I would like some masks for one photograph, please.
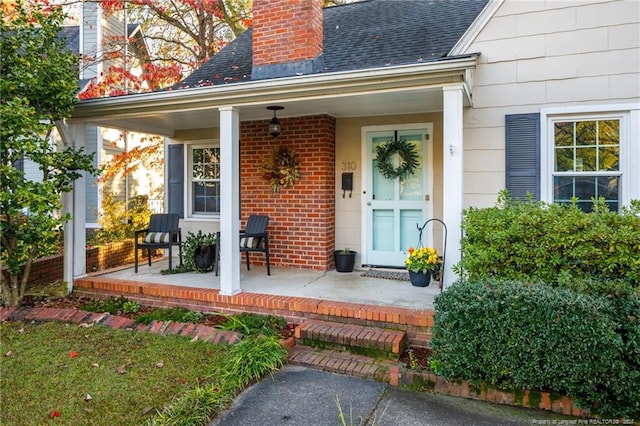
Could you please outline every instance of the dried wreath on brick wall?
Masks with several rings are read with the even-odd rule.
[[[291,148],[281,145],[273,150],[272,155],[265,160],[262,167],[263,176],[269,183],[273,191],[277,193],[282,187],[291,187],[294,183],[300,179],[300,166],[297,153]]]

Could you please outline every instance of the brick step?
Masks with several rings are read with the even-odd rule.
[[[388,382],[389,380],[389,369],[398,364],[391,361],[376,359],[363,355],[358,355],[345,351],[338,351],[326,349],[321,349],[296,345],[289,351],[289,364],[298,365],[335,373]]]
[[[366,326],[316,320],[307,320],[295,329],[296,342],[300,345],[304,345],[325,348],[344,349],[354,353],[380,357],[397,358],[405,348],[407,341],[406,331],[392,330]]]

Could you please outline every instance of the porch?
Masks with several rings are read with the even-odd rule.
[[[231,313],[244,312],[279,315],[285,317],[289,323],[299,324],[308,319],[318,319],[406,330],[409,342],[413,345],[427,345],[431,337],[431,328],[433,324],[433,301],[440,290],[437,282],[433,282],[427,287],[413,287],[409,281],[367,277],[361,276],[366,270],[355,270],[351,273],[340,273],[333,270],[325,272],[276,268],[272,268],[271,276],[267,275],[265,266],[253,266],[249,272],[242,264],[240,278],[243,292],[232,296],[220,294],[220,277],[211,272],[202,274],[197,272],[163,275],[159,272],[167,267],[167,259],[153,262],[151,266],[141,265],[138,274],[129,266],[96,273],[74,280],[74,295],[101,298],[123,296],[147,305],[164,307],[179,306],[198,311]]]

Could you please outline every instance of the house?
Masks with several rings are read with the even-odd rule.
[[[139,24],[127,22],[123,12],[106,13],[98,3],[84,2],[71,12],[77,18],[78,25],[64,26],[59,37],[65,38],[67,48],[74,53],[80,55],[81,59],[79,66],[79,92],[86,90],[89,84],[109,72],[110,67],[121,66],[125,63],[123,58],[127,57],[127,69],[138,76],[142,71],[141,65],[149,59],[145,38]],[[149,178],[147,174],[158,175],[156,170],[140,170],[137,174],[125,179],[113,179],[105,182],[99,181],[94,176],[86,180],[86,228],[91,229],[99,228],[98,217],[101,211],[103,192],[113,193],[116,200],[125,201],[135,195],[143,194],[150,198],[162,197],[162,185],[154,185],[154,179]],[[95,155],[95,166],[97,167],[108,162],[113,156],[137,146],[147,144],[148,135],[92,125],[86,125],[85,130],[86,135],[85,150]]]
[[[420,243],[442,248],[443,231],[434,225],[419,243],[417,226],[434,217],[442,220],[448,228],[444,285],[451,285],[456,277],[451,267],[460,259],[461,213],[464,208],[493,206],[499,191],[506,187],[516,196],[523,197],[530,191],[536,199],[563,203],[576,196],[581,203],[602,195],[614,210],[640,197],[640,3],[632,0],[555,2],[502,0],[470,1],[369,0],[322,10],[320,0],[254,0],[253,26],[173,90],[82,102],[76,108],[68,133],[75,146],[83,146],[83,129],[87,123],[165,135],[167,211],[181,214],[182,231],[221,231],[221,294],[232,295],[241,291],[238,231],[250,213],[269,214],[273,265],[287,268],[332,269],[334,248],[349,247],[357,252],[359,265],[402,266],[407,248]],[[298,155],[301,179],[275,193],[263,176],[263,164],[281,144]],[[82,258],[84,247],[80,230],[84,225],[82,194],[77,194],[69,206],[74,213],[68,259]],[[269,134],[269,123],[276,116],[282,127],[277,138]],[[84,274],[83,266],[76,262],[68,277]]]

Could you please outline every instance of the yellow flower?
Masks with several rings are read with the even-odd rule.
[[[408,256],[405,263],[408,269],[414,272],[420,272],[425,273],[436,270],[441,266],[441,260],[436,250],[430,247],[421,247],[417,249],[410,247],[408,250]]]

